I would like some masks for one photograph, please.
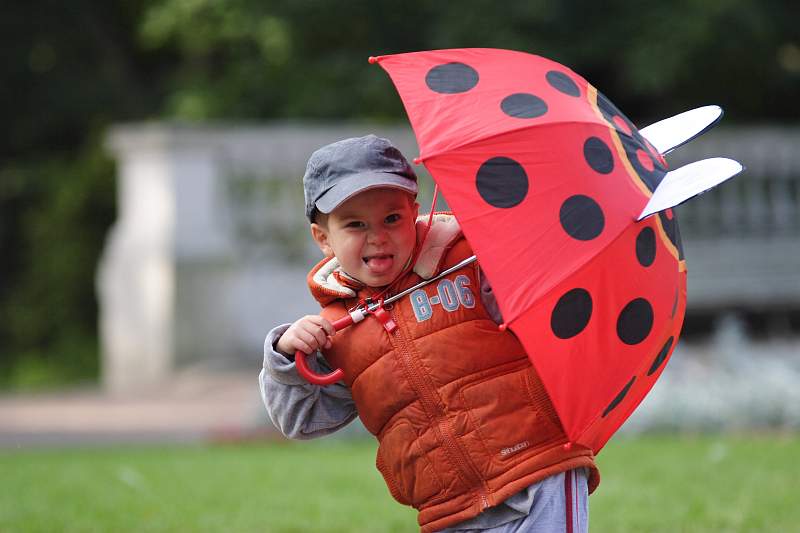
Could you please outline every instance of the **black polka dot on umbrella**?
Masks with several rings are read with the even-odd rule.
[[[648,376],[654,374],[663,363],[669,353],[674,341],[674,337],[670,337],[659,352],[653,362],[650,368],[647,373]]]
[[[568,339],[577,335],[586,328],[591,318],[593,305],[591,296],[588,291],[582,288],[576,288],[567,292],[559,298],[551,314],[551,328],[556,337],[563,339]]]
[[[509,157],[494,157],[483,163],[478,170],[476,178],[476,186],[480,196],[489,204],[498,208],[512,208],[522,202],[528,193],[529,185],[529,179],[522,165]]]
[[[506,115],[517,118],[534,118],[542,116],[547,112],[548,108],[547,104],[540,98],[532,94],[526,93],[517,93],[504,98],[501,103],[501,109]]]
[[[566,200],[562,205],[559,212],[560,222],[564,230],[572,237],[576,239],[586,241],[594,239],[601,234],[604,228],[605,218],[601,207],[590,197],[583,195],[574,195]]]
[[[601,139],[597,137],[590,137],[585,141],[583,149],[584,157],[588,165],[595,171],[602,174],[607,174],[613,171],[614,165],[613,155],[607,144]]]
[[[445,94],[453,94],[467,92],[478,84],[479,77],[478,72],[473,68],[463,63],[455,62],[436,66],[430,69],[427,74],[425,80],[428,87],[435,92]]]
[[[639,233],[636,239],[636,256],[639,263],[645,267],[649,267],[654,261],[656,254],[656,242],[654,230],[649,226],[642,229]]]
[[[608,406],[603,413],[601,417],[606,417],[611,411],[619,405],[628,393],[630,389],[635,381],[635,375],[617,395]]]
[[[553,70],[555,71],[549,71],[546,75],[546,80],[552,87],[561,92],[570,96],[576,97],[580,97],[580,90],[577,84],[566,74],[562,72]]]
[[[617,332],[618,336],[623,343],[630,345],[638,344],[645,340],[652,329],[654,317],[652,305],[645,298],[637,298],[628,303],[623,309],[620,314],[617,321]]]

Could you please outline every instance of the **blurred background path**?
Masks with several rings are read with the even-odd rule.
[[[205,371],[186,371],[159,386],[154,386],[137,394],[109,395],[95,387],[58,392],[5,394],[0,396],[0,447],[14,447],[36,445],[62,445],[226,441],[276,436],[269,423],[259,396],[256,372],[212,373]]]

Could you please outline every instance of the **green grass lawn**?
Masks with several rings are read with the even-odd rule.
[[[174,532],[209,531],[232,532],[347,532],[416,531],[415,512],[393,502],[374,467],[374,445],[369,441],[330,440],[321,442],[202,447],[0,450],[0,532],[90,532]],[[602,484],[590,500],[590,530],[602,532],[800,531],[800,465],[800,436],[742,437],[659,437],[613,440],[599,456]]]

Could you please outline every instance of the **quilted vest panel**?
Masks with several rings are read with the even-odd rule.
[[[369,316],[362,322],[336,333],[332,347],[323,354],[332,366],[343,369],[363,424],[379,441],[376,463],[395,499],[420,510],[419,521],[424,530],[441,529],[480,513],[545,476],[579,466],[588,466],[596,473],[590,451],[577,446],[564,451],[566,438],[545,391],[521,344],[510,331],[501,331],[481,304],[478,268],[472,264],[411,293],[388,309],[398,327],[390,334],[376,318]],[[361,298],[372,295],[372,289],[364,289],[353,299],[337,300],[324,308],[322,314],[331,321],[339,318]],[[463,238],[446,255],[441,271],[473,253]],[[399,291],[422,281],[419,275],[407,274]]]

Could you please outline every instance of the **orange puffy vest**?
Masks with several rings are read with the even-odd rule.
[[[590,492],[600,481],[591,450],[576,444],[565,451],[566,436],[539,378],[520,343],[510,331],[500,331],[481,303],[478,268],[475,262],[400,299],[388,310],[397,326],[390,334],[374,316],[337,333],[325,357],[332,367],[342,368],[363,424],[379,441],[376,463],[394,499],[419,510],[418,521],[423,532],[439,530],[468,519],[550,475],[578,467],[590,467]],[[397,293],[472,255],[453,218],[438,217],[414,270],[402,279]],[[377,294],[377,290],[354,283],[335,271],[336,259],[326,258],[311,271],[308,278],[311,291],[324,307],[322,315],[332,321],[341,317],[361,299]]]

